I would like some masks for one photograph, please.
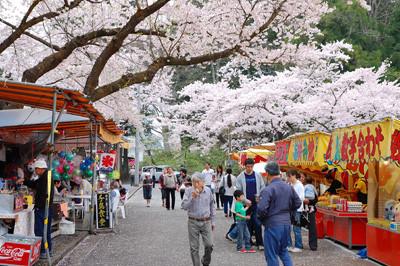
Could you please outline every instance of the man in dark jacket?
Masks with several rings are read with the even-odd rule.
[[[301,206],[302,202],[293,188],[281,180],[279,165],[275,162],[269,162],[265,169],[267,174],[265,182],[269,181],[269,185],[262,190],[260,194],[260,200],[258,204],[257,213],[265,227],[264,236],[265,255],[268,266],[279,266],[278,256],[282,261],[285,266],[292,266],[293,264],[287,248],[290,232],[290,228],[291,222],[290,213],[295,211]]]
[[[49,196],[48,189],[48,178],[47,163],[43,160],[37,160],[34,165],[35,167],[35,172],[38,178],[34,180],[30,180],[26,179],[24,182],[25,185],[35,190],[35,205],[34,209],[35,213],[35,225],[34,227],[35,235],[43,238],[44,234],[44,229],[45,211],[46,201]],[[50,253],[52,252],[51,229],[52,218],[51,207],[53,202],[54,190],[54,185],[52,181],[50,186],[49,211],[47,232],[47,236],[48,246]],[[46,258],[44,243],[42,240],[41,251],[41,258]]]

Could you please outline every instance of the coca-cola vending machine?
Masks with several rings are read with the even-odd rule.
[[[29,266],[34,265],[38,261],[40,256],[41,238],[39,237],[32,237],[17,235],[7,234],[3,236],[5,243],[0,247],[0,265],[20,265]]]

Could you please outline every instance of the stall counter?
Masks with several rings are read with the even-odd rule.
[[[400,233],[379,227],[374,225],[368,224],[367,227],[367,233],[366,237],[367,239],[368,257],[380,263],[388,265],[400,265],[399,259],[400,257]]]
[[[341,212],[327,209],[319,207],[317,207],[317,215],[322,218],[323,225],[317,230],[323,230],[323,235],[328,238],[346,245],[351,249],[356,246],[359,247],[366,246],[366,233],[367,217],[367,213],[357,213]],[[317,235],[322,235],[320,231]]]

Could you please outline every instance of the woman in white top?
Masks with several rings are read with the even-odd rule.
[[[230,218],[232,214],[231,211],[233,200],[233,194],[236,189],[234,185],[236,182],[236,177],[232,175],[232,169],[228,168],[226,171],[227,175],[226,175],[221,179],[220,183],[220,187],[224,187],[224,209],[225,217],[228,217],[228,210],[229,212],[229,216]]]

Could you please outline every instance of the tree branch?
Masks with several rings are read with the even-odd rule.
[[[29,16],[32,13],[33,9],[43,0],[34,0],[30,7],[29,7],[20,24],[20,25],[24,24],[27,20]]]
[[[117,53],[123,44],[124,41],[130,33],[134,32],[136,26],[146,18],[154,13],[160,9],[170,1],[168,0],[159,0],[144,9],[139,9],[130,19],[127,23],[115,36],[102,52],[99,56],[94,64],[90,73],[87,80],[84,91],[87,95],[92,96],[96,87],[98,86],[99,80],[100,75],[109,59],[116,53]]]
[[[56,11],[52,11],[31,19],[25,22],[20,24],[11,35],[6,38],[1,44],[0,42],[0,54],[16,41],[26,30],[35,25],[39,23],[44,21],[46,19],[51,19],[56,17],[63,13],[62,12],[64,8],[68,8],[70,10],[78,6],[83,0],[75,0],[75,1],[71,3],[68,7],[64,6],[60,8]],[[26,17],[21,21],[23,22],[25,18]]]
[[[98,87],[91,96],[91,101],[96,101],[123,88],[128,87],[134,84],[149,82],[153,79],[157,72],[162,68],[166,66],[174,66],[191,65],[198,64],[210,61],[214,61],[219,59],[228,57],[233,54],[239,50],[239,46],[235,46],[235,47],[218,52],[195,57],[189,59],[181,57],[180,58],[166,57],[162,57],[156,60],[151,64],[150,64],[146,70],[136,73],[132,73],[124,75],[119,79],[115,81],[105,85]]]
[[[61,50],[60,49],[60,47],[56,45],[52,44],[45,40],[26,31],[23,34],[43,44],[48,47],[57,51]],[[17,27],[10,23],[0,18],[0,22],[1,22],[6,25],[15,30]]]
[[[136,73],[132,73],[124,75],[119,79],[115,81],[97,88],[93,87],[98,85],[99,76],[101,72],[95,72],[97,76],[92,77],[93,80],[88,85],[89,79],[85,88],[85,93],[90,96],[92,101],[96,101],[125,87],[128,87],[134,84],[149,82],[153,79],[158,70],[166,66],[178,66],[193,65],[216,60],[228,57],[238,52],[243,53],[240,43],[233,47],[219,52],[193,57],[189,59],[182,57],[177,58],[173,57],[162,57],[154,61],[146,70]],[[272,23],[278,15],[287,0],[283,0],[273,12],[267,21],[256,31],[252,33],[247,41],[251,41],[253,39],[259,34],[265,31]],[[92,70],[92,74],[94,74]]]
[[[94,31],[75,37],[68,42],[62,47],[57,47],[57,52],[51,54],[43,59],[43,60],[33,67],[24,71],[22,81],[35,83],[41,76],[54,69],[74,52],[75,49],[88,45],[89,42],[97,38],[113,36],[117,34],[122,28],[112,28],[110,29],[102,29]],[[159,32],[154,32],[150,30],[141,29],[134,32],[134,34],[147,35],[157,34],[161,36],[165,36],[165,33]]]

